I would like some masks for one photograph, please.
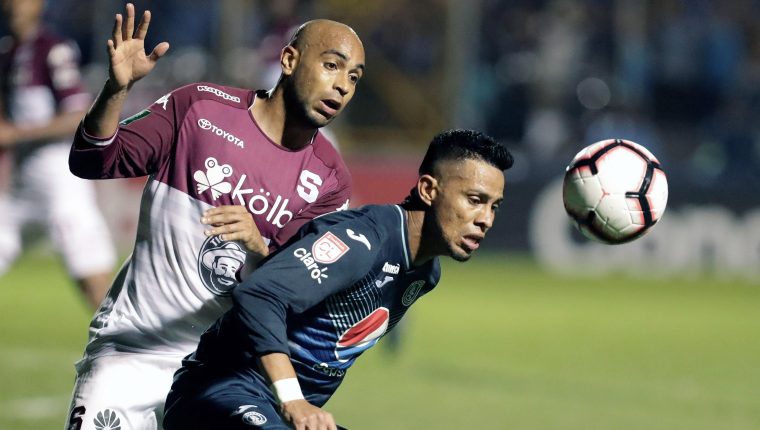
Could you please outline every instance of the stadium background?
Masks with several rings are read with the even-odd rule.
[[[426,144],[437,130],[457,126],[481,129],[510,144],[516,156],[516,167],[509,172],[505,206],[481,254],[465,266],[446,262],[442,287],[416,306],[397,346],[366,354],[328,408],[351,429],[490,428],[747,429],[760,427],[760,318],[756,309],[760,303],[760,128],[756,119],[760,113],[760,10],[759,1],[493,0],[278,1],[226,0],[135,1],[139,11],[149,7],[155,15],[148,46],[167,39],[173,47],[154,72],[134,88],[124,115],[137,112],[173,87],[200,80],[253,88],[269,87],[277,77],[277,53],[295,24],[316,17],[334,18],[352,25],[365,42],[368,71],[350,107],[331,127],[355,179],[355,204],[399,201],[407,192]],[[0,429],[60,428],[73,378],[72,366],[85,343],[88,313],[41,240],[0,283]],[[668,173],[671,195],[665,217],[652,233],[632,244],[608,248],[579,239],[563,214],[558,185],[565,165],[582,146],[607,137],[627,138],[645,145],[657,155]],[[113,14],[122,8],[120,1],[60,0],[48,2],[48,22],[81,45],[88,85],[96,92],[105,77],[104,48]],[[99,182],[100,199],[123,254],[130,250],[142,184],[141,180]]]

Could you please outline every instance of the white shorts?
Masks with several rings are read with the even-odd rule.
[[[51,144],[37,150],[16,167],[8,192],[0,196],[0,232],[0,275],[8,269],[22,249],[21,232],[24,225],[34,223],[45,226],[55,247],[61,254],[67,270],[72,277],[79,279],[95,274],[109,273],[115,268],[116,254],[107,225],[97,205],[94,184],[90,181],[76,177],[69,171],[68,162],[70,144]]]
[[[122,430],[151,430],[162,429],[162,425],[165,401],[172,384],[174,372],[181,366],[182,357],[129,353],[91,358],[85,358],[76,364],[77,377],[65,426],[66,430],[96,430],[120,428]]]

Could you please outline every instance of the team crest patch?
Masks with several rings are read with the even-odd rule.
[[[109,409],[104,409],[106,410],[99,411],[93,421],[96,430],[121,430],[120,419],[115,412]]]
[[[333,263],[342,257],[350,248],[336,236],[330,232],[327,232],[312,245],[312,254],[315,261],[325,264]]]
[[[425,280],[419,280],[410,284],[405,291],[402,297],[402,304],[407,307],[411,305],[417,298],[421,290],[425,283]]]
[[[225,296],[230,295],[232,290],[238,283],[237,274],[244,265],[246,258],[246,252],[237,242],[228,242],[221,240],[218,236],[214,236],[207,239],[202,246],[198,258],[198,270],[204,285],[207,289],[216,295]]]
[[[249,425],[253,425],[260,426],[267,422],[266,416],[258,412],[254,411],[250,411],[242,414],[242,420],[245,424]]]
[[[254,405],[242,405],[230,415],[233,416],[240,415],[242,420],[244,424],[254,426],[261,426],[267,422],[267,418],[264,414],[250,409],[258,408]]]

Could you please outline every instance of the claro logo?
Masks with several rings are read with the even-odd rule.
[[[216,135],[241,148],[244,148],[244,141],[240,139],[232,134],[218,127],[205,118],[198,119],[198,125],[201,129],[209,131]]]

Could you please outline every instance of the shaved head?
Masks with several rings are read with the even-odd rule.
[[[291,119],[297,118],[309,128],[318,128],[326,125],[336,117],[350,101],[354,94],[358,82],[365,72],[365,53],[361,40],[352,28],[342,23],[324,19],[305,22],[295,32],[289,43],[282,49],[280,61],[282,72],[275,89],[280,91]]]
[[[354,38],[359,45],[362,45],[360,39],[354,30],[349,26],[339,22],[325,19],[316,19],[304,23],[296,30],[288,44],[300,51],[305,49],[327,36],[338,37],[347,37]]]

